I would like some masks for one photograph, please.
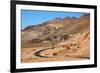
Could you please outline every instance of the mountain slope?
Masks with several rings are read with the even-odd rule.
[[[33,43],[45,41],[56,41],[60,42],[59,41],[68,39],[68,37],[80,32],[81,33],[86,30],[89,30],[90,19],[89,16],[90,18],[89,14],[85,14],[83,15],[79,18],[69,17],[63,18],[65,19],[57,18],[56,18],[50,21],[45,22],[41,24],[33,26],[29,26],[22,30],[22,45],[26,43],[32,42]]]

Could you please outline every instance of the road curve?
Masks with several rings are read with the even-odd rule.
[[[40,53],[46,50],[50,49],[52,48],[45,48],[47,49],[43,49],[38,51],[34,53],[35,56],[45,58],[49,58],[51,57],[41,55]]]

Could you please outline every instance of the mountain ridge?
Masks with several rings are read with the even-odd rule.
[[[89,19],[90,15],[89,14],[85,14],[83,15],[79,18],[71,17],[67,17],[63,18],[63,19],[58,17],[53,19],[53,20],[42,23],[38,25],[33,25],[32,27],[32,25],[27,27],[22,30],[22,43],[29,42],[33,42],[31,43],[38,42],[47,40],[51,41],[55,41],[53,40],[57,41],[57,39],[59,39],[58,41],[61,41],[63,37],[64,40],[64,37],[68,37],[69,34],[71,34],[71,35],[78,32],[79,31],[83,32],[81,31],[85,30],[89,28],[90,20],[89,22],[90,18]]]

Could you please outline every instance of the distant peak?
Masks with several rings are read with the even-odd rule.
[[[78,19],[75,17],[66,17],[63,19]]]
[[[90,14],[88,13],[83,14],[80,18],[83,18],[90,17]]]
[[[30,30],[37,25],[31,25],[29,26],[28,26],[21,30],[23,31]]]
[[[88,13],[86,13],[82,16],[90,16],[90,14]]]
[[[56,18],[52,20],[64,20],[62,18],[56,17]]]

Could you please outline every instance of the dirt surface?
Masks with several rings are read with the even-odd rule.
[[[78,33],[74,35],[70,39],[63,41],[60,42],[53,45],[49,43],[37,43],[37,45],[36,47],[33,42],[33,45],[33,46],[28,48],[27,46],[26,48],[24,47],[20,50],[22,51],[21,53],[21,57],[22,63],[27,63],[36,62],[40,62],[55,61],[65,61],[74,60],[78,60],[89,59],[90,57],[90,35],[89,31],[86,31],[82,33]]]

